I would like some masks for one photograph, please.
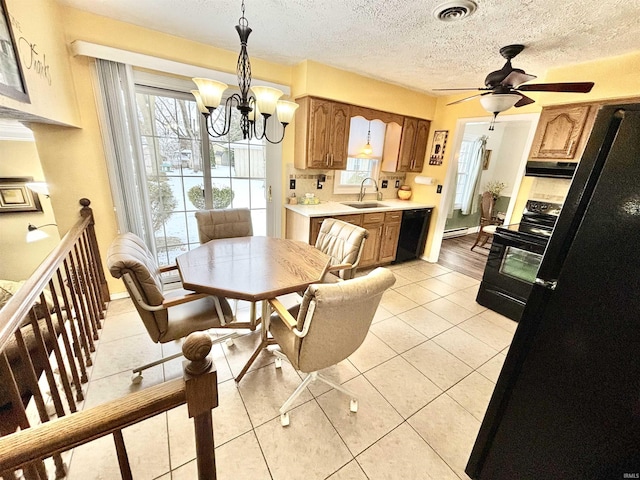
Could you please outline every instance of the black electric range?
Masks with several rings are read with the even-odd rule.
[[[561,204],[528,200],[520,224],[497,226],[476,301],[482,305],[514,320],[519,320],[531,290],[547,244],[562,206]]]

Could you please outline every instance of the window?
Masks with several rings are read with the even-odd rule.
[[[348,157],[346,170],[337,171],[334,183],[334,194],[345,194],[358,193],[363,180],[369,177],[377,180],[382,156],[386,126],[384,122],[376,120],[370,122],[362,117],[352,117],[350,127]],[[360,153],[369,141],[374,152],[366,157]]]
[[[162,265],[175,263],[175,257],[200,245],[194,212],[199,209],[247,207],[251,209],[255,235],[266,235],[265,165],[267,161],[264,142],[243,140],[238,118],[232,120],[232,129],[228,135],[213,140],[206,132],[202,118],[191,95],[172,91],[136,85],[136,99],[144,162],[158,262]]]
[[[465,185],[467,184],[468,178],[471,172],[469,171],[472,164],[472,159],[474,142],[473,140],[463,139],[460,149],[458,164],[458,168],[455,195],[454,209],[461,209],[465,192]]]

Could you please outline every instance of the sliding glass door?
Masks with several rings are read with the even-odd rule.
[[[139,86],[135,89],[149,201],[159,264],[173,264],[176,256],[198,246],[199,242],[194,212],[199,209],[245,207],[251,209],[255,235],[265,235],[267,231],[267,205],[266,150],[264,142],[243,140],[240,131],[232,130],[227,136],[212,141],[206,132],[204,122],[191,95]],[[233,124],[239,125],[235,118]]]

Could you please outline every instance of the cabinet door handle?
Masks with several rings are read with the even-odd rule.
[[[328,167],[329,165],[329,155],[331,155],[327,152],[325,156],[325,163]]]
[[[575,143],[575,139],[572,139],[569,145],[568,154],[570,155],[572,153],[574,144]]]
[[[335,154],[331,153],[331,166],[333,166],[334,162],[334,155]]]

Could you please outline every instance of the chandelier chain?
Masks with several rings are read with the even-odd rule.
[[[245,5],[244,0],[242,0],[241,7],[241,12],[242,14],[239,20],[239,24],[243,26],[248,26],[248,21],[245,16]]]

